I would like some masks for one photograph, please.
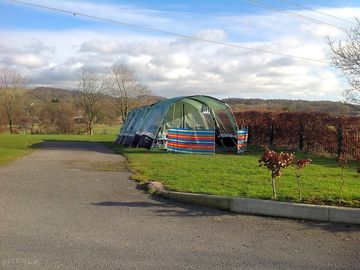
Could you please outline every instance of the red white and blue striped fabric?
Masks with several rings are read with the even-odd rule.
[[[238,130],[237,151],[238,154],[241,153],[245,152],[247,149],[248,133],[248,129],[240,129],[242,130]]]
[[[178,128],[180,129],[169,129],[168,132],[167,146],[167,150],[171,152],[187,153],[208,154],[215,154],[215,130],[196,130],[184,129]]]

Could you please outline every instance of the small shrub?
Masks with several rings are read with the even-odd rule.
[[[261,158],[258,162],[260,167],[266,167],[271,173],[272,198],[276,199],[277,198],[276,189],[276,178],[281,176],[282,174],[282,170],[292,164],[294,159],[295,158],[294,153],[284,153],[282,152],[278,153],[269,149],[270,148],[266,147],[262,157]]]

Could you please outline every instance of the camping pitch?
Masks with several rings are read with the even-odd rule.
[[[234,147],[239,146],[238,141],[238,127],[229,105],[213,97],[196,95],[197,96],[178,97],[169,99],[165,99],[151,105],[137,108],[130,112],[121,129],[116,142],[123,145],[150,149],[152,147],[161,147],[173,152],[198,153],[206,154],[215,152],[215,147]]]

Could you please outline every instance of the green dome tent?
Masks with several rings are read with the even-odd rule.
[[[227,104],[213,97],[198,95],[193,96],[178,97],[162,100],[151,105],[137,108],[131,111],[124,122],[116,141],[117,143],[128,146],[140,147],[149,149],[156,144],[158,140],[166,140],[167,136],[169,130],[178,128],[183,129],[196,131],[203,130],[213,130],[215,133],[215,141],[217,146],[237,146],[237,141],[238,127],[234,117],[230,108]]]

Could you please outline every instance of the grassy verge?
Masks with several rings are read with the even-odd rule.
[[[271,199],[271,186],[269,180],[269,173],[266,169],[258,167],[258,160],[262,153],[262,149],[253,146],[245,155],[223,154],[217,154],[213,156],[208,156],[177,154],[171,154],[160,151],[150,151],[139,149],[117,148],[119,152],[125,155],[128,159],[133,172],[133,179],[139,181],[153,180],[162,182],[168,189],[185,192],[189,192],[266,199]],[[303,170],[301,179],[302,183],[303,202],[309,203],[337,205],[340,186],[339,170],[334,159],[301,154],[297,152],[297,156],[310,157],[313,161],[311,165]],[[343,205],[360,207],[360,177],[356,172],[357,163],[350,162],[345,172],[346,181],[343,193]],[[278,199],[282,201],[298,201],[297,196],[296,181],[294,177],[294,168],[287,168],[284,174],[279,178],[277,183]]]

